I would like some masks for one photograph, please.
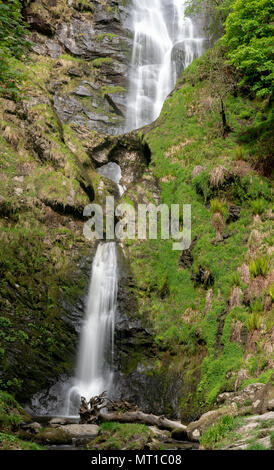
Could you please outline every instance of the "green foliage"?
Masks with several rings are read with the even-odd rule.
[[[252,302],[250,302],[250,308],[252,313],[255,312],[263,312],[263,303],[261,299],[259,297]]]
[[[232,274],[231,281],[232,286],[240,286],[241,282],[241,280],[240,275],[238,271],[236,271]]]
[[[16,59],[20,59],[29,43],[26,39],[27,31],[26,26],[22,19],[21,12],[21,4],[19,0],[10,0],[4,1],[0,0],[0,94],[15,97],[18,95],[18,90],[17,86],[22,77],[21,73],[16,69]]]
[[[250,86],[252,91],[256,92],[258,96],[264,96],[272,92],[273,72],[274,63],[273,58],[273,24],[272,20],[274,12],[274,6],[272,0],[236,0],[232,5],[233,11],[228,17],[225,25],[226,29],[226,33],[224,37],[224,42],[228,48],[228,56],[230,63],[242,72],[243,76],[242,85],[246,85]]]
[[[146,426],[141,424],[123,424],[116,422],[106,422],[108,423],[103,423],[100,427],[98,436],[88,446],[89,449],[112,450],[121,449],[127,450],[142,449],[145,444],[151,439],[152,433],[150,429]]]
[[[248,451],[257,451],[268,450],[265,446],[259,443],[253,442],[255,443],[250,443],[248,447],[247,448]]]
[[[222,387],[226,382],[226,376],[229,371],[239,369],[242,363],[243,357],[243,352],[237,343],[230,341],[231,333],[231,325],[233,317],[233,312],[226,316],[222,336],[220,341],[222,348],[221,352],[217,357],[216,352],[216,339],[219,317],[223,312],[225,306],[217,302],[215,302],[203,322],[203,335],[206,340],[208,352],[208,356],[204,360],[202,364],[202,378],[198,388],[198,394],[201,400],[204,400],[211,405],[215,400]]]
[[[12,426],[19,425],[22,421],[26,419],[26,415],[23,409],[17,402],[12,395],[4,391],[0,391],[0,429],[8,429]]]
[[[269,288],[268,292],[273,302],[274,300],[274,282]]]
[[[217,443],[223,439],[226,435],[236,427],[237,422],[234,417],[228,415],[222,416],[219,421],[215,423],[204,432],[200,440],[200,444],[206,448],[204,449],[214,449]]]
[[[267,273],[269,268],[270,258],[269,258],[265,256],[261,256],[256,259],[251,261],[249,265],[249,270],[252,277],[254,278],[261,275],[265,277]]]
[[[274,430],[273,432],[271,432],[270,437],[271,447],[273,451],[274,448]]]
[[[259,312],[254,312],[249,315],[246,323],[249,331],[259,330],[261,326],[261,316]]]
[[[220,201],[216,199],[210,201],[211,211],[212,209],[213,214],[218,213],[223,214],[224,208],[223,203]]]
[[[113,59],[108,57],[101,57],[96,59],[95,58],[92,62],[92,64],[95,68],[99,68],[104,65],[111,65],[113,61]]]
[[[266,207],[267,204],[265,200],[263,199],[257,199],[253,201],[251,201],[251,206],[252,210],[255,215],[261,215],[264,211]]]
[[[1,432],[0,433],[0,450],[43,450],[43,448],[37,444],[32,442],[27,442],[20,439],[17,436]]]

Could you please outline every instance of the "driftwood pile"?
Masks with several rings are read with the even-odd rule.
[[[163,416],[159,416],[142,412],[138,407],[125,401],[116,402],[107,398],[105,391],[103,393],[92,398],[87,402],[85,398],[81,396],[81,404],[79,412],[80,414],[80,424],[93,424],[102,422],[115,421],[123,423],[140,423],[152,426],[156,426],[161,429],[172,430],[176,429],[185,430],[185,426],[179,422],[170,420]],[[104,412],[100,411],[104,409]]]

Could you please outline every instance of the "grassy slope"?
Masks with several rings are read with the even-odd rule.
[[[187,402],[194,404],[196,387],[196,406],[213,403],[219,391],[233,389],[238,369],[245,367],[249,380],[268,380],[273,362],[263,346],[273,332],[273,309],[262,307],[269,297],[267,290],[262,287],[259,292],[252,293],[252,280],[242,281],[235,273],[237,268],[260,255],[270,256],[271,250],[271,185],[268,179],[261,176],[252,169],[252,165],[259,167],[260,159],[267,159],[271,143],[271,113],[265,103],[244,96],[228,94],[225,100],[227,119],[232,131],[227,138],[223,139],[219,104],[212,93],[209,77],[210,51],[205,56],[193,63],[181,77],[174,92],[167,100],[158,120],[144,132],[144,138],[151,148],[152,154],[151,167],[161,186],[161,199],[163,203],[190,203],[192,207],[192,239],[196,239],[193,249],[193,266],[186,269],[179,267],[180,252],[172,251],[171,242],[158,240],[137,244],[129,242],[128,249],[136,279],[135,292],[139,300],[141,316],[154,327],[159,348],[164,350],[155,366],[160,370],[176,368],[182,371],[186,384],[182,407],[183,414],[188,407]],[[215,233],[211,220],[210,201],[217,197],[224,206],[224,219],[228,219],[229,204],[241,206],[240,220],[225,225],[224,233],[230,237],[218,244],[214,244]],[[249,357],[249,362],[244,365],[248,345],[231,340],[232,328],[236,323],[249,330],[247,344],[251,342],[254,335],[254,325],[250,319],[252,314],[259,318],[258,342],[255,346],[256,356]],[[214,279],[212,306],[208,312],[204,312],[207,290],[193,282],[192,278],[198,271],[200,265],[210,271]],[[230,176],[217,186],[209,182],[218,166],[224,167]],[[228,303],[233,288],[237,283],[241,289],[241,305],[230,309]],[[253,200],[263,199],[263,209],[260,217],[254,218]],[[196,165],[202,165],[204,171],[195,177],[191,176]],[[219,322],[223,314],[224,327]],[[258,242],[254,229],[260,234]],[[205,353],[206,359],[200,361]],[[270,284],[269,275],[266,285]]]

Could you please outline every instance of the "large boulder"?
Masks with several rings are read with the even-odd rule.
[[[78,439],[82,439],[86,438],[91,439],[95,438],[98,434],[99,426],[90,424],[70,424],[68,425],[62,425],[57,428],[57,429],[62,431],[67,434],[73,438]]]

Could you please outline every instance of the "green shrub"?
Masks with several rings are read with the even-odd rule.
[[[259,443],[253,442],[255,443],[251,443],[247,448],[247,450],[267,450],[267,448],[261,444]]]
[[[254,312],[250,314],[247,320],[247,327],[249,331],[259,330],[261,325],[261,317],[259,313],[258,312]]]
[[[268,271],[270,260],[271,259],[265,256],[261,256],[256,259],[251,261],[251,263],[249,265],[249,270],[252,277],[254,278],[261,275],[265,277]]]
[[[266,207],[266,201],[263,199],[257,199],[253,201],[251,201],[251,206],[252,210],[255,215],[261,215],[264,211]]]
[[[228,56],[230,63],[236,67],[242,73],[243,77],[242,84],[247,85],[259,96],[264,96],[272,92],[273,76],[273,44],[272,40],[273,34],[273,23],[270,23],[274,13],[273,1],[268,0],[236,0],[232,5],[233,11],[228,17],[225,24],[226,32],[223,41],[228,48]]]
[[[244,158],[244,152],[242,147],[241,146],[237,146],[235,149],[235,155],[234,153],[235,159],[236,160],[243,160]]]
[[[232,274],[231,281],[232,286],[240,286],[241,282],[241,280],[240,275],[238,271],[236,271]]]
[[[274,449],[274,431],[272,432],[271,432],[270,436],[271,448]]]
[[[257,298],[257,299],[250,303],[251,312],[253,313],[256,312],[263,312],[263,303],[261,299],[259,298]]]
[[[273,302],[274,300],[274,283],[272,284],[271,284],[268,290],[268,292]]]
[[[217,213],[223,214],[224,208],[224,206],[222,202],[216,199],[214,199],[210,201],[210,203],[211,209],[214,214]]]
[[[23,22],[21,12],[21,4],[20,0],[14,0],[4,1],[0,0],[0,95],[16,97],[18,93],[18,89],[17,86],[22,77],[20,72],[16,68],[15,63],[16,59],[20,59],[29,44],[26,39],[27,31],[27,25]]]

